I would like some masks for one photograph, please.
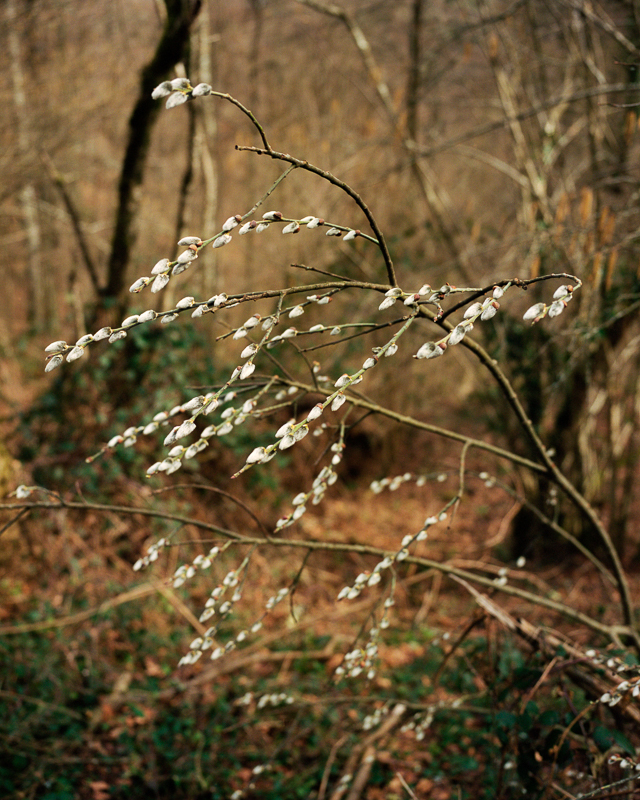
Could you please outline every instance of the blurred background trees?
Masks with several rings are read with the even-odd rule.
[[[175,350],[158,346],[159,333],[129,338],[120,357],[94,355],[88,368],[68,370],[57,383],[42,377],[41,344],[80,337],[97,314],[107,324],[133,302],[126,288],[161,256],[174,256],[181,235],[210,235],[228,216],[246,211],[280,170],[233,148],[237,144],[256,144],[255,131],[233,107],[207,98],[160,115],[149,90],[163,78],[187,76],[240,99],[256,114],[278,148],[337,174],[365,196],[388,238],[401,286],[483,285],[489,281],[567,271],[580,275],[585,285],[559,326],[523,327],[520,312],[539,298],[533,288],[512,315],[502,313],[479,333],[492,354],[508,366],[533,422],[556,453],[556,460],[605,519],[620,551],[637,558],[638,377],[639,373],[638,131],[637,98],[640,28],[635,3],[612,0],[597,5],[569,0],[523,0],[451,4],[442,0],[343,0],[157,1],[7,0],[0,19],[0,63],[6,79],[0,86],[0,209],[5,303],[0,305],[0,361],[4,434],[13,443],[19,413],[28,420],[13,451],[38,481],[66,485],[70,464],[94,451],[152,397],[168,396],[177,384],[202,384],[218,366],[209,361],[208,344],[216,334],[208,325],[166,334]],[[307,264],[364,279],[384,280],[378,261],[369,261],[367,249],[300,237],[267,237],[218,252],[210,248],[197,261],[201,295],[232,293],[296,279],[289,264]],[[523,447],[502,401],[479,378],[474,364],[457,348],[429,381],[407,351],[381,389],[398,397],[397,410],[472,430],[489,425],[496,440]],[[407,441],[402,434],[373,422],[363,426],[360,462],[345,465],[352,481],[374,464],[384,474],[431,454],[429,438]],[[279,189],[277,206],[293,215],[312,214],[360,224],[344,197],[320,180],[294,173]],[[508,545],[505,555],[557,559],[562,550],[523,502],[490,539]],[[591,533],[534,479],[523,474],[514,480],[528,499],[545,502],[571,532],[589,542]],[[114,558],[130,564],[142,538],[122,544],[130,532],[114,526]],[[173,286],[156,300],[160,310],[177,300]],[[112,474],[100,465],[95,488],[103,490]],[[204,467],[205,477],[228,465],[219,460]]]
[[[554,440],[559,459],[595,505],[606,508],[619,543],[624,542],[638,444],[635,381],[637,373],[637,127],[636,98],[638,26],[633,5],[615,1],[594,8],[575,2],[443,3],[346,2],[340,6],[313,0],[238,3],[134,2],[125,11],[114,4],[10,0],[3,15],[4,114],[0,123],[6,290],[12,301],[0,311],[3,349],[11,363],[16,340],[31,333],[81,335],[97,306],[122,305],[130,277],[143,273],[159,252],[172,254],[180,234],[208,231],[214,219],[250,207],[256,190],[256,162],[234,151],[234,143],[254,143],[253,132],[231,109],[214,103],[188,105],[157,120],[148,99],[148,87],[173,62],[173,75],[189,73],[247,101],[281,148],[337,173],[373,200],[373,210],[387,232],[403,279],[478,285],[488,277],[529,277],[543,271],[575,271],[587,282],[574,317],[581,343],[568,352],[557,335],[541,330],[525,337],[519,322],[505,318],[494,326],[492,348],[518,372],[532,420]],[[250,246],[223,256],[211,251],[200,268],[203,294],[248,288],[255,276],[282,271],[281,242],[264,241],[259,258]],[[320,181],[305,183],[294,176],[281,191],[281,204],[341,215],[346,201]],[[289,260],[335,268],[334,249],[312,249],[297,239]],[[477,391],[471,364],[457,363],[460,404]],[[372,266],[345,248],[339,259],[356,276],[373,277]],[[473,402],[489,411],[493,400],[478,395]],[[420,403],[418,391],[406,393],[406,403]],[[509,436],[508,420],[497,434]]]

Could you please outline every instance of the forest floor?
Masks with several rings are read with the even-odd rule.
[[[436,714],[424,738],[400,728],[374,741],[376,768],[352,798],[489,798],[518,796],[523,779],[507,780],[516,760],[507,757],[509,741],[523,764],[530,752],[515,740],[522,735],[531,740],[534,760],[541,759],[535,786],[548,786],[562,774],[547,740],[554,730],[569,730],[569,716],[555,717],[559,696],[575,712],[594,697],[580,695],[562,671],[555,683],[544,676],[551,663],[538,664],[539,655],[522,644],[459,583],[432,569],[410,565],[397,579],[389,628],[380,634],[375,678],[336,684],[334,674],[382,595],[373,589],[350,601],[335,602],[339,591],[376,562],[358,553],[313,555],[304,566],[292,597],[265,618],[262,630],[224,658],[179,668],[177,663],[196,634],[195,622],[212,587],[214,576],[204,576],[183,588],[173,589],[170,578],[180,561],[208,548],[210,543],[168,548],[152,567],[135,574],[130,567],[164,528],[143,518],[92,509],[36,512],[3,530],[0,557],[0,722],[0,798],[225,797],[246,788],[246,797],[331,797],[327,785],[353,769],[348,757],[368,741],[363,726],[371,715],[387,713],[400,701],[417,714]],[[609,625],[617,622],[619,598],[591,567],[568,555],[516,564],[508,555],[511,525],[521,503],[477,473],[471,459],[462,502],[416,546],[415,555],[499,580],[506,568],[509,582],[563,602]],[[458,491],[458,463],[448,463],[436,444],[430,463],[445,466],[421,487],[412,479],[379,494],[344,480],[333,487],[323,503],[302,517],[291,535],[318,540],[363,542],[395,553],[403,536],[420,530],[426,517],[437,513]],[[300,553],[256,550],[237,614],[238,625],[251,626],[268,596],[289,583],[302,564]],[[239,513],[190,485],[202,479],[194,474],[174,494],[154,496],[133,479],[120,477],[110,502],[118,506],[160,499],[171,509],[226,523]],[[516,597],[504,597],[497,588],[485,593],[514,619],[524,617],[584,648],[600,644],[591,631]],[[563,767],[564,787],[588,786],[583,750]],[[5,487],[29,481],[30,467],[6,455]],[[6,419],[38,393],[27,388],[6,407]],[[640,597],[640,573],[632,567],[628,574],[632,597]],[[513,729],[505,734],[499,713],[513,716]],[[269,777],[255,778],[253,768],[268,763]],[[233,561],[223,559],[218,566],[217,581]],[[86,499],[80,480],[69,493]],[[272,699],[280,692],[292,699],[291,705]],[[491,711],[491,726],[481,721]],[[250,491],[241,502],[252,504]]]
[[[193,667],[176,667],[194,634],[192,622],[210,588],[205,581],[190,591],[173,590],[165,577],[176,567],[175,553],[146,573],[132,573],[130,559],[121,557],[123,537],[131,537],[140,548],[152,533],[112,514],[106,527],[96,513],[79,517],[60,510],[48,518],[39,517],[7,531],[0,566],[0,648],[5,678],[0,693],[9,727],[7,742],[15,792],[6,777],[0,797],[84,797],[101,800],[114,796],[153,796],[217,797],[212,780],[240,789],[254,781],[250,767],[292,745],[287,733],[296,741],[288,759],[276,758],[281,780],[309,769],[298,748],[310,746],[299,716],[287,722],[281,711],[259,712],[255,698],[243,720],[237,702],[242,692],[285,692],[297,702],[321,704],[323,695],[343,696],[331,678],[372,606],[371,595],[336,604],[335,596],[372,562],[356,555],[312,558],[300,580],[291,604],[283,604],[267,619],[259,636],[214,664],[203,659]],[[504,630],[490,617],[478,618],[477,605],[463,587],[434,571],[410,567],[397,586],[390,633],[381,637],[377,675],[364,690],[364,698],[374,696],[369,711],[388,708],[400,678],[413,686],[400,696],[415,703],[487,695],[489,681],[484,650],[473,664],[474,639],[497,651],[504,647]],[[425,518],[425,507],[450,495],[451,476],[425,490],[410,483],[380,495],[340,487],[316,514],[303,517],[300,532],[309,537],[358,541],[393,550],[404,533],[418,530]],[[462,775],[443,776],[431,747],[398,735],[377,753],[382,774],[360,793],[364,799],[407,796],[398,775],[409,781],[417,798],[491,797],[484,784],[486,767],[473,734],[462,743],[452,730],[446,758],[468,759]],[[515,507],[512,499],[476,479],[449,525],[435,526],[428,540],[419,544],[418,555],[497,578],[504,563],[494,556],[505,544]],[[590,570],[567,559],[564,563],[509,565],[511,579],[599,618],[615,620],[616,597]],[[256,556],[256,568],[243,592],[246,622],[273,589],[273,577],[292,576],[291,554]],[[589,632],[511,597],[500,605],[516,618],[521,615],[562,632],[587,647]],[[353,730],[355,710],[330,720],[316,708],[316,733],[326,747],[311,747],[317,759],[329,759],[342,729]],[[212,768],[216,778],[198,773],[198,759],[218,764],[224,759],[226,735],[233,742],[235,771]],[[247,797],[308,796],[266,781]],[[432,677],[447,666],[453,678],[436,690]],[[345,690],[357,708],[362,699],[363,685]],[[640,577],[636,571],[629,576],[634,598],[638,596]],[[53,787],[49,795],[41,789],[47,782]]]

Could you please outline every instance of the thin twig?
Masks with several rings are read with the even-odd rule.
[[[307,271],[311,271],[331,277],[335,279],[342,280],[348,282],[354,282],[354,279],[344,276],[338,275],[334,273],[320,269],[321,268],[301,264],[294,263],[289,266]]]
[[[0,528],[0,536],[18,522],[21,518],[29,513],[29,508],[23,508],[12,518]]]
[[[609,556],[620,594],[624,621],[632,633],[632,637],[636,648],[640,651],[640,636],[633,626],[633,606],[628,582],[617,551],[608,532],[597,514],[586,499],[570,481],[553,461],[523,407],[518,396],[504,373],[495,360],[488,354],[484,348],[471,338],[465,337],[461,344],[473,352],[493,376],[516,415],[523,429],[533,446],[537,455],[545,466],[549,476],[590,522],[598,534]],[[452,326],[447,325],[447,330]]]
[[[334,763],[339,749],[345,743],[350,736],[347,734],[343,734],[332,746],[326,762],[317,796],[317,800],[324,800],[332,767]]]
[[[485,616],[484,612],[477,612],[452,644],[449,650],[444,656],[431,680],[431,685],[435,688],[438,684],[441,677],[448,663],[464,641],[475,627],[484,622]]]
[[[65,706],[47,702],[40,699],[22,693],[18,693],[7,690],[0,690],[0,697],[10,700],[17,700],[20,704],[29,703],[37,706],[42,709],[52,711],[70,716],[75,719],[86,720],[85,715]]]
[[[39,632],[55,628],[61,628],[81,623],[96,616],[104,613],[123,604],[134,601],[157,592],[156,586],[148,582],[125,592],[121,593],[114,598],[110,599],[91,609],[61,618],[45,620],[38,622],[4,626],[0,626],[0,636],[26,633]]]
[[[244,502],[234,495],[219,488],[204,484],[190,483],[177,483],[170,486],[160,488],[153,491],[154,496],[159,494],[179,488],[189,488],[200,489],[214,493],[224,497],[228,499],[246,512],[255,522],[268,539],[269,531],[265,525],[255,513]]]
[[[251,121],[257,130],[263,143],[264,147],[267,152],[271,152],[271,148],[266,137],[266,134],[262,126],[251,111],[236,99],[229,94],[212,91],[209,95],[224,99],[231,103],[241,110]]]
[[[97,297],[101,289],[96,266],[91,255],[87,240],[84,233],[79,212],[68,190],[63,176],[57,169],[48,153],[42,151],[41,158],[52,181],[60,193],[72,225],[85,266]]]
[[[596,797],[610,791],[612,789],[623,786],[633,780],[633,776],[629,775],[629,776],[595,789],[587,793],[583,793],[576,796],[574,800],[585,800]]]

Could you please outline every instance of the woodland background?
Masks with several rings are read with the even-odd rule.
[[[253,111],[278,149],[320,166],[349,183],[366,199],[388,239],[402,286],[453,284],[476,287],[507,278],[571,271],[585,284],[567,316],[525,330],[519,319],[536,297],[520,298],[484,334],[486,347],[510,370],[530,416],[572,479],[606,521],[636,588],[639,551],[637,485],[639,356],[638,141],[637,92],[640,22],[637,4],[623,0],[594,4],[568,0],[354,2],[174,0],[91,0],[6,0],[0,12],[0,206],[4,303],[0,303],[0,489],[5,496],[23,482],[117,506],[153,496],[143,476],[151,452],[128,452],[87,465],[84,459],[146,412],[184,399],[184,388],[205,385],[223,370],[225,353],[213,355],[214,325],[185,324],[132,336],[122,348],[95,348],[87,360],[45,376],[41,349],[55,338],[69,341],[142,307],[126,289],[185,234],[211,235],[229,215],[245,213],[281,172],[279,165],[234,149],[236,144],[257,144],[254,130],[232,105],[209,98],[168,111],[149,101],[150,89],[165,78],[186,75],[232,95]],[[328,707],[306,724],[300,717],[244,721],[232,698],[274,680],[283,690],[303,681],[308,696],[321,697],[327,675],[354,634],[355,610],[335,612],[334,597],[359,563],[356,557],[328,561],[302,589],[303,625],[283,610],[264,639],[216,674],[176,673],[174,664],[191,637],[185,600],[156,578],[132,574],[131,566],[159,531],[152,522],[99,510],[80,515],[65,510],[30,516],[2,532],[0,551],[0,701],[3,706],[0,797],[225,796],[245,784],[255,761],[275,749],[278,771],[256,796],[305,797],[316,791],[339,728],[354,719]],[[373,535],[392,546],[398,522],[424,518],[425,492],[403,486],[391,500],[368,494],[370,480],[411,470],[439,474],[455,467],[441,441],[369,418],[345,455],[340,485],[304,531],[356,540]],[[526,555],[534,577],[590,611],[611,602],[520,502],[479,482],[472,505],[432,545],[442,560],[484,562],[489,572]],[[489,767],[497,757],[473,723],[455,718],[428,745],[394,743],[381,756],[364,798],[406,796],[399,772],[422,798],[521,795]],[[202,255],[189,285],[203,297],[300,281],[295,262],[368,280],[384,280],[364,248],[307,236],[272,235]],[[456,351],[428,374],[408,354],[375,390],[395,398],[397,410],[520,449],[521,445],[499,399],[467,355]],[[440,676],[442,632],[473,629],[473,604],[439,575],[410,575],[398,616],[409,628],[389,643],[382,659],[418,704],[425,674]],[[501,681],[519,704],[523,697],[509,682],[524,656],[488,626],[451,667],[450,696]],[[224,520],[237,516],[237,504],[212,490],[248,445],[240,436],[231,452],[220,449],[194,467],[166,499],[167,507]],[[292,216],[312,214],[364,228],[346,197],[310,174],[295,173],[279,188],[273,204]],[[312,468],[295,454],[278,476],[251,479],[238,496],[276,522],[280,501]],[[514,475],[517,490],[532,497],[545,492],[530,477]],[[524,704],[517,723],[533,743],[546,724],[526,722]],[[174,283],[154,301],[166,309],[179,299]],[[163,30],[176,34],[169,54],[158,51]],[[589,531],[572,522],[574,534],[589,541]],[[266,576],[284,566],[265,561]],[[429,496],[447,498],[435,482]],[[504,745],[497,726],[491,747]]]

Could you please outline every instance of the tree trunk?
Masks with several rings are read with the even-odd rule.
[[[47,299],[48,293],[40,257],[41,235],[37,206],[37,195],[33,182],[29,181],[22,188],[19,196],[26,235],[28,254],[28,318],[35,331],[39,332],[45,330],[47,321],[51,319]],[[7,0],[6,15],[8,26],[8,39],[12,88],[18,123],[18,147],[20,155],[25,155],[30,149],[29,114],[25,91],[25,78],[19,37],[17,27],[17,12],[15,0]]]
[[[135,225],[139,207],[138,189],[142,184],[152,129],[161,108],[159,102],[152,99],[151,94],[156,85],[162,81],[170,70],[183,59],[189,45],[190,29],[200,9],[201,0],[166,0],[167,16],[163,33],[153,58],[142,71],[139,95],[129,120],[129,136],[118,187],[118,204],[108,266],[107,280],[101,291],[95,315],[120,298],[127,281],[127,270],[137,233]]]

